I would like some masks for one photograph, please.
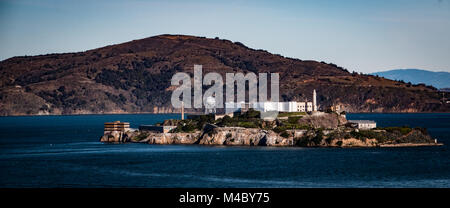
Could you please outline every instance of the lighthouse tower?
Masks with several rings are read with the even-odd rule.
[[[316,112],[317,110],[316,94],[316,91],[314,88],[313,93],[313,112]]]

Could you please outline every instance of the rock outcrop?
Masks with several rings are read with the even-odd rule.
[[[333,140],[329,144],[322,143],[321,145],[331,147],[375,147],[379,146],[379,142],[375,139],[370,139],[362,140],[354,138],[347,138],[349,139]]]
[[[317,129],[303,130],[289,130],[285,135],[277,133],[271,130],[267,130],[256,128],[230,127],[220,127],[213,125],[207,124],[203,131],[168,133],[162,133],[146,131],[129,131],[125,132],[115,131],[106,131],[99,141],[109,143],[124,143],[129,142],[155,144],[189,144],[212,145],[243,146],[290,146],[313,147],[393,147],[441,145],[431,138],[427,133],[414,129],[403,135],[398,132],[391,133],[384,130],[347,131],[342,129],[326,130]]]
[[[128,132],[114,131],[105,131],[103,136],[100,139],[101,142],[114,143],[122,143],[129,142],[130,140],[129,134],[133,133],[129,131]]]
[[[309,125],[315,128],[331,129],[335,129],[339,126],[343,125],[348,122],[347,121],[345,117],[334,113],[326,113],[328,114],[324,114],[312,115],[304,116],[298,121],[300,125]]]
[[[133,142],[155,144],[190,144],[213,145],[253,146],[293,146],[293,138],[285,138],[272,131],[253,128],[231,127],[215,127],[207,130],[188,133],[161,133],[145,131],[130,131],[122,133],[117,131],[106,132],[100,139],[101,142],[116,143]]]
[[[250,146],[293,146],[293,138],[284,138],[280,136],[274,132],[255,128],[229,127],[217,127],[208,132],[205,132],[199,141],[199,144],[212,145]]]
[[[147,138],[142,141],[151,144],[194,144],[198,139],[201,133],[199,132],[195,132],[191,133],[148,133],[148,134]]]

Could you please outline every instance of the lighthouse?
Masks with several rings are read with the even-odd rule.
[[[314,88],[313,93],[313,112],[316,112],[317,110],[317,106],[316,95],[316,91]]]

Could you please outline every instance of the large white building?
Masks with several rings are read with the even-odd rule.
[[[284,102],[273,102],[269,101],[265,102],[245,103],[243,102],[239,103],[231,102],[225,102],[225,108],[227,112],[234,112],[240,109],[248,108],[252,108],[259,111],[266,112],[270,111],[287,112],[313,112],[317,111],[316,92],[314,89],[313,94],[313,102],[298,102],[294,101]]]

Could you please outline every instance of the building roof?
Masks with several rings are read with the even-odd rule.
[[[106,122],[103,124],[108,125],[128,125],[131,123],[127,122],[113,121],[115,122]]]
[[[375,121],[371,120],[348,120],[348,122],[353,123],[362,123],[366,124],[373,123],[377,123]]]

